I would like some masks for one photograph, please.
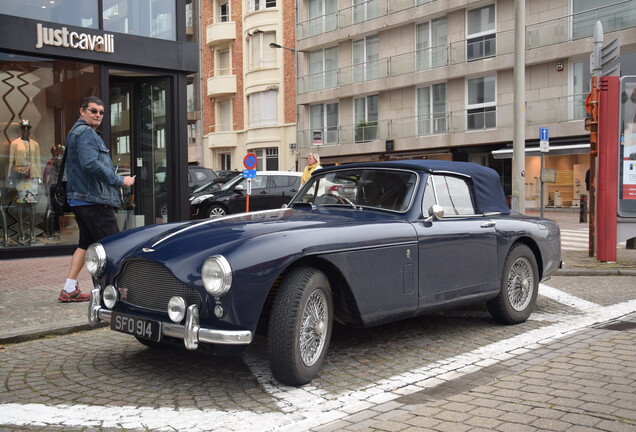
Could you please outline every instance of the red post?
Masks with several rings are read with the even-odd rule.
[[[598,152],[597,198],[596,209],[597,257],[597,261],[616,261],[617,253],[617,227],[618,159],[619,137],[618,128],[620,104],[620,80],[618,76],[600,77]]]

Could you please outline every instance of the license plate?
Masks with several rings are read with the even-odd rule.
[[[115,312],[112,311],[110,327],[113,330],[133,335],[142,338],[157,342],[161,339],[161,324],[159,321],[149,320]]]

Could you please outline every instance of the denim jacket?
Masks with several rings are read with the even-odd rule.
[[[67,199],[75,199],[117,207],[121,206],[118,190],[123,184],[123,177],[116,174],[109,150],[105,145],[99,133],[80,118],[68,134],[66,141],[67,158],[65,167],[67,182],[66,187]]]

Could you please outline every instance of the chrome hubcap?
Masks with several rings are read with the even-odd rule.
[[[310,296],[304,308],[302,318],[300,330],[300,354],[304,364],[309,367],[315,364],[322,352],[325,344],[327,325],[327,301],[325,295],[320,291],[314,291]]]
[[[523,311],[529,304],[532,298],[534,283],[534,277],[531,264],[527,259],[522,257],[516,260],[511,267],[508,279],[508,297],[511,307],[517,311]]]

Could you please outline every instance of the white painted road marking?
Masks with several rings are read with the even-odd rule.
[[[540,294],[577,309],[580,313],[576,315],[563,314],[550,317],[560,319],[557,323],[500,341],[451,358],[444,359],[356,390],[337,395],[329,394],[316,387],[309,385],[299,388],[283,386],[274,381],[264,359],[247,356],[245,360],[260,384],[277,402],[280,412],[274,413],[261,413],[250,411],[231,411],[138,407],[119,407],[78,405],[0,404],[0,425],[46,426],[61,425],[66,426],[141,429],[200,432],[209,430],[244,431],[299,431],[318,426],[370,407],[461,377],[533,349],[538,345],[545,345],[587,327],[612,320],[636,311],[636,299],[610,306],[604,306],[589,302],[542,284],[540,288]]]

